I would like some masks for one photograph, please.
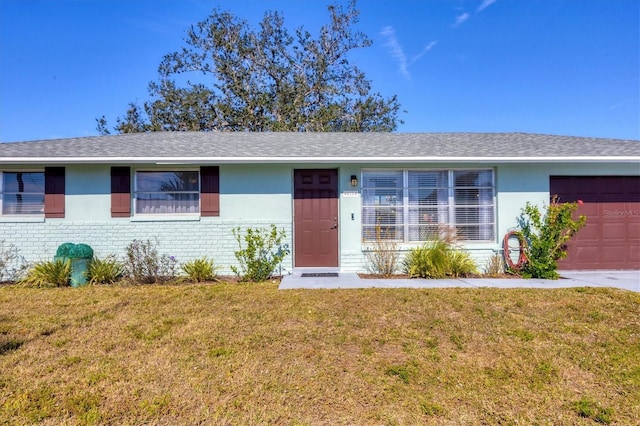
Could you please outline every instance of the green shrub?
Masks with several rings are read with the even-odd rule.
[[[102,260],[95,256],[89,266],[88,275],[90,284],[111,284],[116,282],[122,278],[125,274],[125,265],[113,255],[109,255]]]
[[[157,250],[158,240],[154,244],[149,240],[144,241],[140,240],[133,240],[126,248],[125,268],[126,272],[130,279],[137,283],[148,284],[171,281],[176,278],[176,266],[177,262],[175,257],[164,254],[160,255]]]
[[[477,273],[475,264],[468,253],[456,250],[447,242],[442,240],[435,240],[426,243],[422,246],[414,248],[408,252],[403,261],[403,268],[405,273],[412,277],[429,278],[438,279],[448,277],[462,277],[471,275]]]
[[[240,266],[231,266],[232,271],[243,280],[257,282],[263,281],[271,277],[284,258],[289,254],[288,246],[282,242],[286,237],[284,230],[278,231],[276,226],[272,224],[269,229],[265,228],[259,229],[247,228],[243,236],[240,226],[232,230],[234,236],[239,246],[239,250],[235,252],[235,256]]]
[[[197,282],[211,281],[216,279],[218,267],[214,265],[214,262],[206,257],[201,258],[186,262],[181,265],[182,270],[186,273],[190,280]]]
[[[23,286],[40,288],[47,287],[57,287],[68,286],[71,274],[71,262],[68,260],[65,261],[59,260],[53,261],[45,261],[39,262],[34,265],[28,270],[26,276],[18,282]]]
[[[555,195],[543,215],[538,207],[527,202],[518,220],[521,232],[527,242],[526,256],[527,260],[520,272],[523,277],[531,278],[556,279],[560,277],[557,271],[558,266],[557,262],[567,256],[567,248],[566,243],[586,224],[586,217],[581,215],[574,219],[573,215],[581,201],[572,203],[560,203]]]

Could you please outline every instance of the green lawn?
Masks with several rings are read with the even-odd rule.
[[[432,289],[300,290],[278,291],[276,283],[145,286],[92,286],[84,288],[31,289],[0,285],[0,424],[282,424],[286,425],[485,424],[637,424],[640,420],[640,294],[610,289]]]

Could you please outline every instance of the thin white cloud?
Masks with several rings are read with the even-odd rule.
[[[485,9],[497,1],[495,0],[483,0],[479,7],[478,6],[477,12],[480,12]]]
[[[399,72],[408,80],[412,79],[408,67],[417,61],[429,51],[437,44],[437,41],[433,41],[426,45],[419,54],[414,56],[409,61],[402,46],[398,40],[395,33],[395,28],[388,26],[383,28],[379,35],[383,36],[386,40],[384,45],[388,48],[391,55],[398,63],[399,67]]]
[[[399,71],[405,78],[410,79],[410,75],[408,69],[407,58],[401,45],[398,41],[395,35],[395,31],[393,27],[389,26],[383,28],[380,34],[386,38],[386,42],[384,46],[388,47],[392,57],[398,62],[399,66]]]
[[[410,65],[418,60],[433,48],[437,43],[437,41],[433,41],[424,47],[424,48],[420,53],[412,58],[409,64]]]
[[[457,27],[464,23],[470,16],[469,13],[464,13],[456,17],[455,24],[454,22],[453,27]]]

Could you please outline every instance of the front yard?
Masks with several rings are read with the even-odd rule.
[[[637,424],[640,416],[640,294],[618,290],[585,288],[549,290],[495,289],[394,289],[277,291],[277,283],[223,284],[99,286],[41,289],[0,286],[0,424],[300,424],[318,425],[353,424]]]

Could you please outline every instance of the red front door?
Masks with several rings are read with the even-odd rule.
[[[296,267],[338,267],[338,172],[334,169],[299,169],[294,171],[294,261]]]

